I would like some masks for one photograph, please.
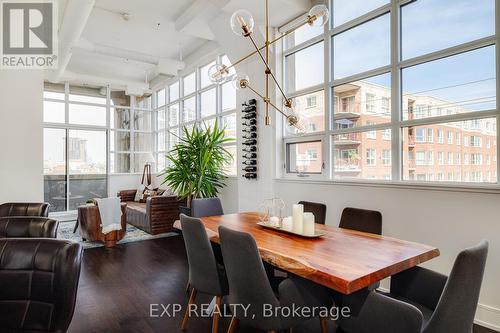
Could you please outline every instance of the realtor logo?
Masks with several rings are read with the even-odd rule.
[[[0,12],[1,22],[1,59],[0,68],[50,69],[57,68],[57,52],[58,48],[57,41],[57,4],[53,1],[43,1],[35,0],[30,2],[10,0],[0,1],[1,7]]]

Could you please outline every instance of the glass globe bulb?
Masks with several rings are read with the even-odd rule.
[[[229,73],[229,69],[228,71],[227,66],[219,64],[213,64],[208,70],[208,75],[211,82],[214,83],[219,84],[227,80]]]
[[[247,36],[253,32],[254,24],[254,20],[250,12],[246,10],[241,9],[234,12],[231,17],[230,22],[232,31],[236,34],[240,36]]]
[[[305,134],[306,130],[304,125],[302,121],[296,113],[292,112],[287,118],[286,121],[288,129],[288,131],[294,134]]]
[[[329,12],[328,8],[324,5],[316,5],[311,8],[308,14],[311,21],[308,23],[312,26],[323,26],[328,22],[329,16]]]
[[[244,73],[239,73],[235,75],[232,81],[232,84],[235,89],[238,90],[246,88],[249,83],[249,76]]]

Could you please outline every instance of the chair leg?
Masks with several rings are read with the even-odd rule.
[[[232,319],[229,326],[227,333],[234,333],[236,329],[238,323],[238,319],[236,317],[232,317]]]
[[[189,316],[189,313],[191,304],[193,304],[197,293],[197,289],[193,288],[189,299],[184,317],[181,325],[181,329],[184,331],[186,329]]]
[[[328,322],[326,317],[320,317],[319,319],[320,321],[321,333],[328,333]]]
[[[218,333],[218,325],[220,317],[220,310],[222,303],[222,297],[218,296],[216,298],[216,306],[214,309],[212,327],[212,333]]]
[[[190,283],[188,282],[185,289],[186,293],[189,293],[190,285]]]

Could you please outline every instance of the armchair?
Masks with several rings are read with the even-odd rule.
[[[57,238],[58,221],[43,217],[2,217],[0,220],[0,238],[51,238]]]
[[[29,216],[48,217],[50,203],[5,203],[0,205],[0,217],[15,216]]]
[[[0,332],[66,332],[71,322],[74,310],[81,267],[82,249],[81,244],[63,240],[34,238],[30,239],[15,239],[0,239],[0,283],[2,287],[0,291]]]

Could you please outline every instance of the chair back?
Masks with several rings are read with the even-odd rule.
[[[227,283],[221,271],[218,267],[213,251],[204,226],[201,220],[197,218],[189,217],[180,213],[181,226],[187,254],[189,267],[189,282],[192,287],[201,292],[217,296],[221,296],[225,294],[226,287]]]
[[[199,198],[197,199],[193,199],[191,203],[191,215],[194,217],[198,217],[215,216],[224,214],[221,202],[219,198]]]
[[[377,211],[369,210],[348,207],[343,210],[339,226],[341,228],[349,229],[364,232],[382,235],[382,217],[381,213]]]
[[[327,208],[325,204],[318,203],[305,201],[301,201],[298,203],[304,205],[304,212],[308,212],[313,213],[313,214],[315,218],[315,222],[319,224],[325,224],[326,220],[326,212]]]
[[[82,249],[80,244],[64,240],[35,238],[25,239],[0,239],[0,286],[0,307],[2,315],[0,315],[0,331],[61,332],[66,332],[71,322],[75,304],[81,265]]]
[[[428,333],[451,332],[464,333],[468,333],[472,332],[474,318],[478,302],[488,251],[488,242],[483,240],[476,246],[463,250],[457,257],[435,310],[426,326],[424,327],[423,332]]]
[[[44,217],[4,217],[0,219],[0,238],[57,238],[58,221]]]
[[[31,216],[44,217],[48,217],[50,203],[5,203],[0,205],[0,217],[17,216]]]
[[[229,293],[228,300],[230,304],[241,304],[245,306],[249,306],[246,316],[242,308],[237,306],[234,314],[241,322],[249,324],[252,327],[267,330],[268,327],[279,327],[279,319],[275,316],[264,316],[264,305],[269,305],[273,308],[279,306],[279,302],[272,289],[268,279],[255,241],[250,234],[236,231],[221,226],[219,229],[219,235],[229,286]]]

